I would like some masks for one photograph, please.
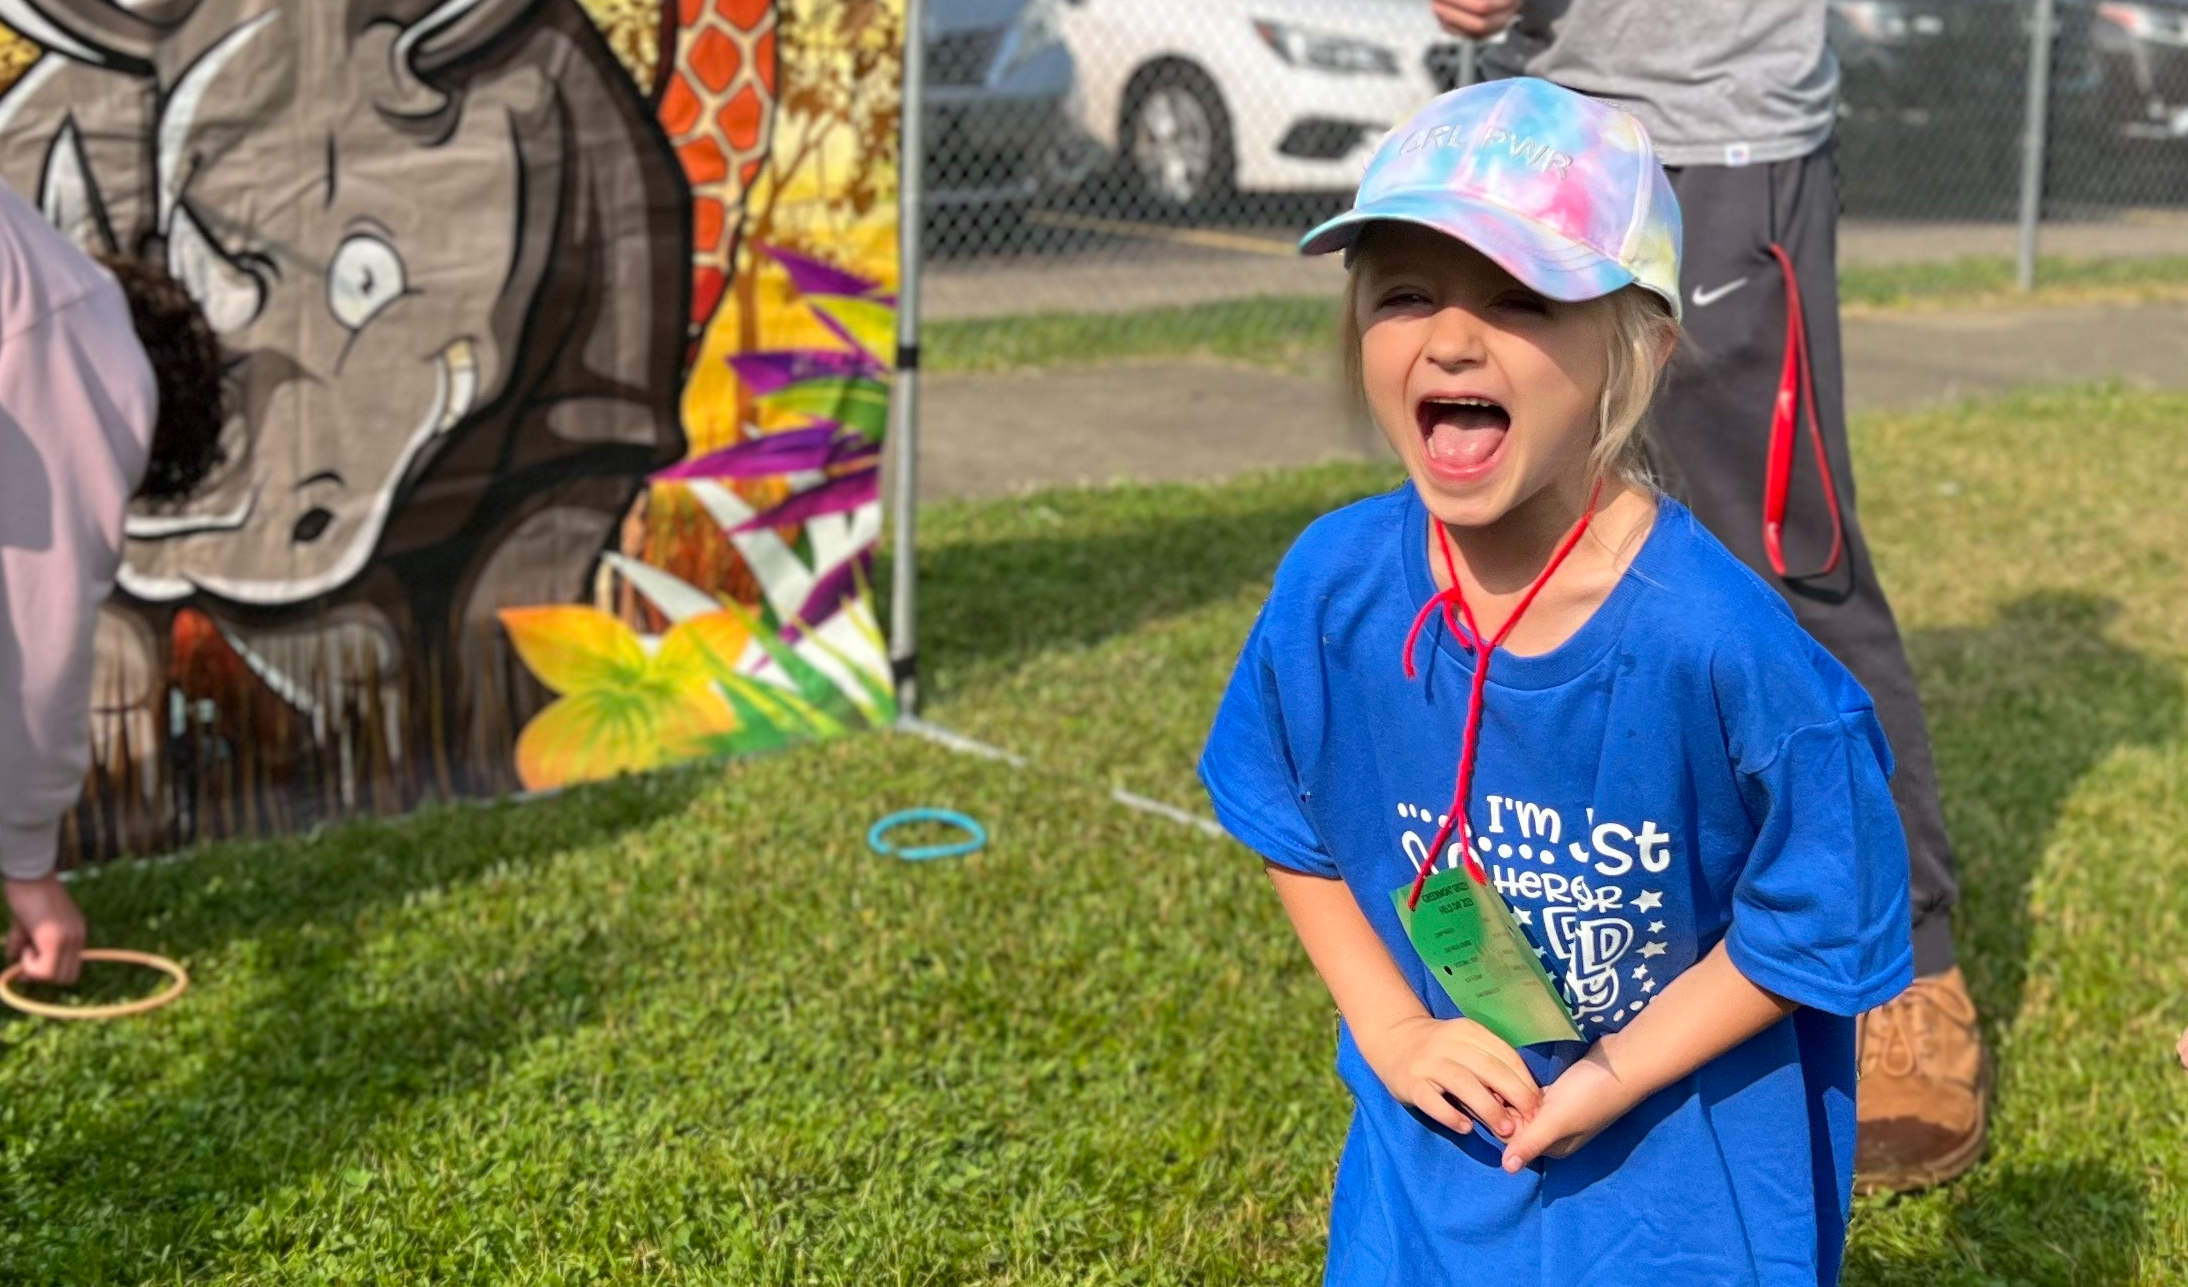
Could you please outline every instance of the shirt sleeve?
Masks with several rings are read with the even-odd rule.
[[[156,411],[156,386],[120,292],[112,287],[80,297],[0,339],[0,608],[6,613],[0,629],[0,872],[10,879],[35,879],[55,866],[61,820],[79,797],[89,765],[94,630],[99,609],[110,592],[121,561],[124,519],[129,499],[142,477]]]
[[[1841,1015],[1859,1014],[1897,996],[1913,979],[1907,850],[1897,810],[1888,788],[1889,756],[1885,736],[1867,707],[1788,732],[1767,762],[1739,773],[1741,790],[1757,827],[1754,844],[1736,887],[1727,947],[1736,966],[1756,985],[1797,1003]]]
[[[1284,713],[1284,699],[1270,654],[1266,610],[1246,643],[1219,708],[1198,769],[1218,820],[1231,835],[1272,863],[1310,875],[1337,878],[1340,872],[1304,809],[1304,796]]]

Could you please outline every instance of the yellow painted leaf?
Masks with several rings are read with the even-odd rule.
[[[521,659],[536,677],[551,690],[565,696],[599,688],[630,684],[646,668],[646,656],[635,633],[617,618],[592,607],[569,605],[502,609],[500,616]]]
[[[666,671],[656,658],[633,683],[584,690],[558,700],[531,722],[520,736],[516,749],[516,770],[527,789],[540,790],[652,769],[702,752],[706,740],[736,730],[740,723],[734,709],[692,661],[681,678]]]
[[[710,679],[730,676],[752,641],[751,627],[747,618],[724,610],[687,619],[673,627],[663,641],[656,664],[664,673],[681,677],[688,674]]]
[[[676,705],[663,713],[659,736],[664,762],[686,759],[705,753],[707,741],[738,730],[741,721],[732,706],[712,684],[681,691]]]
[[[657,719],[625,695],[595,690],[560,699],[532,720],[518,739],[515,755],[518,776],[528,790],[547,790],[656,767],[664,760]]]
[[[809,298],[812,308],[846,328],[855,342],[881,361],[888,362],[895,351],[896,317],[894,307],[874,300],[849,296],[817,295]]]

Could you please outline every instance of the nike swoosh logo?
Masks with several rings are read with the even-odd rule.
[[[1691,299],[1694,306],[1700,308],[1707,307],[1743,286],[1749,281],[1751,277],[1743,277],[1710,290],[1697,287],[1691,292]]]

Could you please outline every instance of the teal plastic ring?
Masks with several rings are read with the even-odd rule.
[[[868,834],[868,844],[875,853],[908,861],[926,861],[968,855],[984,848],[989,838],[980,823],[964,813],[945,809],[917,808],[892,813],[874,824]],[[967,833],[967,838],[954,843],[898,849],[886,839],[886,833],[900,826],[919,822],[934,822],[956,827]]]

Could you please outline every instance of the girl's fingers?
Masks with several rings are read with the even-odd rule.
[[[1539,1107],[1542,1092],[1531,1072],[1513,1049],[1490,1034],[1480,1035],[1465,1033],[1461,1039],[1461,1047],[1454,1057],[1485,1083],[1504,1101],[1524,1116],[1531,1117]]]
[[[1429,1085],[1427,1094],[1418,1098],[1415,1105],[1422,1113],[1461,1136],[1472,1131],[1474,1123],[1437,1086]]]
[[[1509,1174],[1516,1174],[1539,1157],[1547,1146],[1555,1141],[1560,1130],[1547,1115],[1539,1115],[1508,1140],[1503,1156],[1502,1167]]]
[[[1465,1031],[1462,1038],[1466,1045],[1509,1071],[1530,1086],[1536,1085],[1532,1074],[1519,1054],[1515,1049],[1485,1029],[1480,1029],[1477,1024],[1473,1030]]]
[[[1469,1067],[1486,1087],[1523,1118],[1532,1118],[1540,1108],[1542,1092],[1531,1076],[1523,1068],[1516,1072],[1499,1061],[1484,1061]]]
[[[1445,1093],[1457,1099],[1473,1116],[1500,1138],[1509,1138],[1522,1125],[1516,1113],[1484,1083],[1469,1066],[1454,1059],[1445,1059],[1429,1073],[1431,1080],[1441,1085]]]

